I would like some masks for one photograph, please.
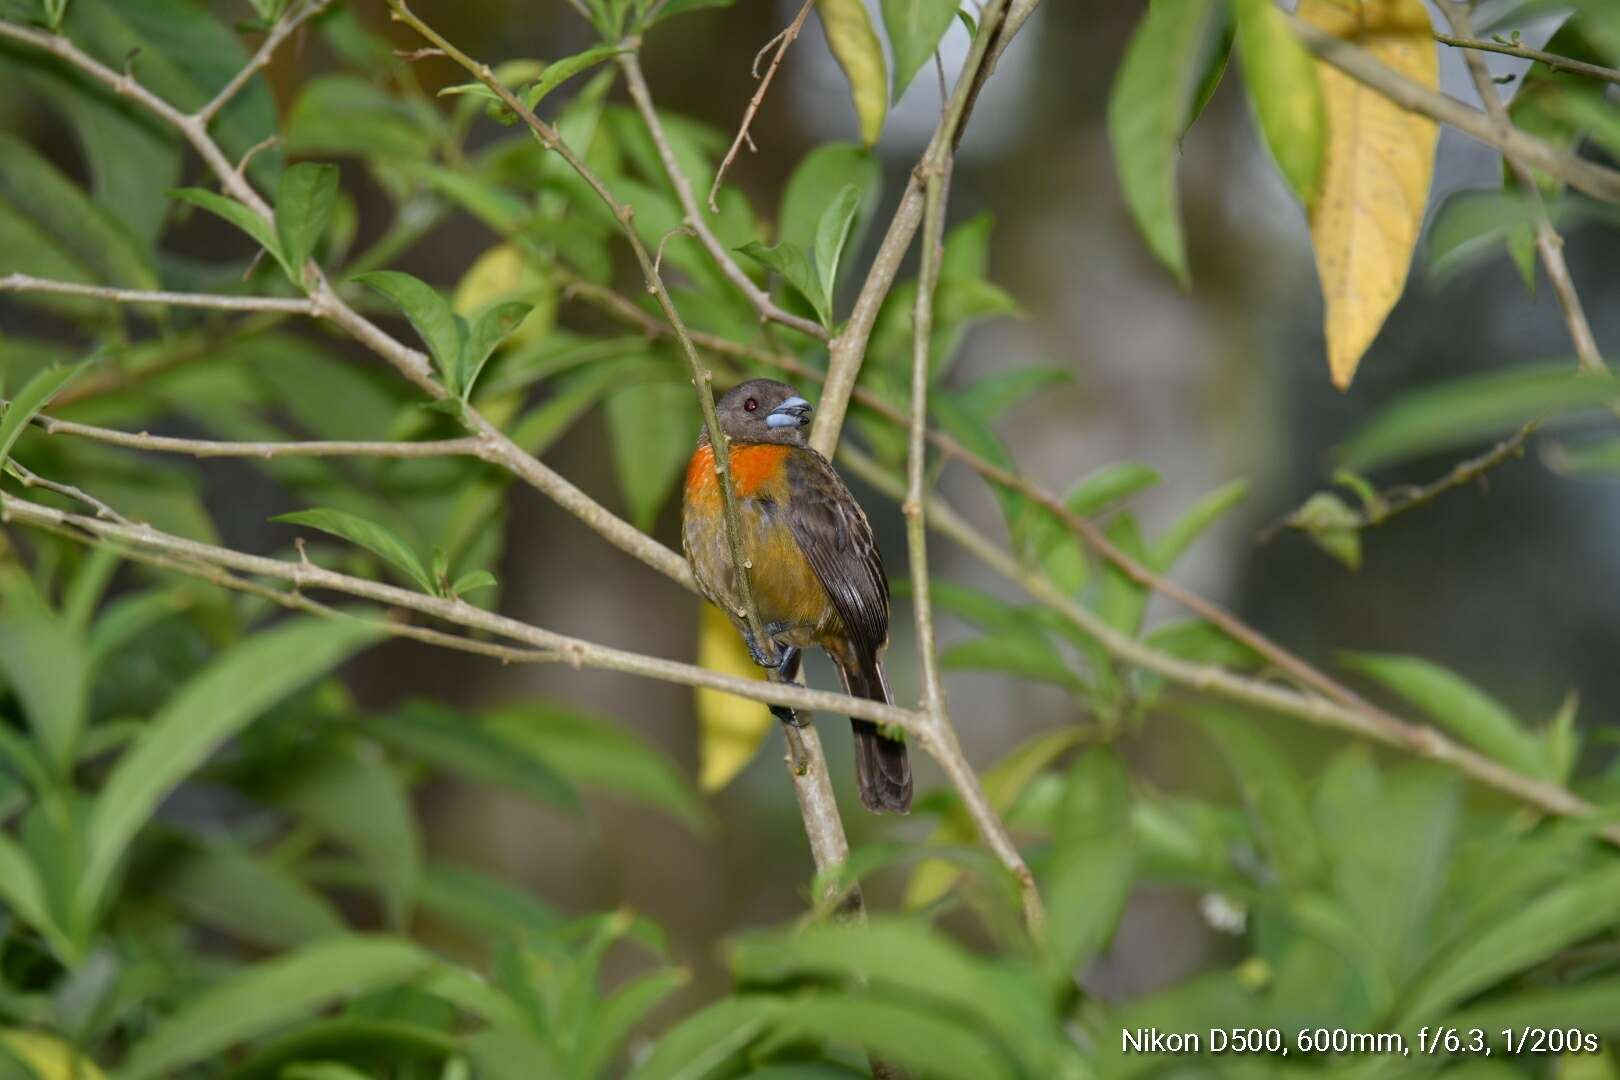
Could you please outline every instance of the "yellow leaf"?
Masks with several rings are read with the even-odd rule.
[[[695,693],[699,727],[700,788],[711,793],[722,789],[752,760],[775,721],[766,705],[712,689],[698,688]],[[701,604],[697,664],[706,669],[743,678],[764,678],[764,670],[754,663],[743,640],[724,613],[711,604]]]
[[[1325,331],[1332,382],[1341,390],[1349,386],[1358,364],[1402,292],[1420,230],[1432,178],[1438,128],[1434,122],[1403,110],[1327,64],[1318,61],[1328,132],[1320,195],[1309,209],[1309,221],[1325,302]],[[1422,0],[1367,0],[1348,6],[1334,0],[1301,0],[1298,13],[1302,18],[1368,50],[1385,65],[1427,87],[1438,88],[1438,51]]]
[[[830,48],[850,83],[853,102],[857,113],[863,143],[870,146],[878,140],[885,120],[888,103],[888,75],[882,47],[870,20],[864,0],[817,0],[817,7]]]
[[[530,262],[515,244],[500,244],[484,252],[463,275],[454,292],[451,304],[456,313],[469,319],[496,302],[519,300],[532,304],[534,308],[508,339],[509,347],[527,347],[545,337],[553,325],[557,297],[555,284]]]
[[[40,1080],[105,1080],[105,1074],[88,1058],[78,1053],[73,1046],[65,1041],[47,1033],[14,1028],[0,1030],[0,1045],[6,1052],[29,1067]]]

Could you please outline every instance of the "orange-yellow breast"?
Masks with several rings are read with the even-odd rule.
[[[787,461],[794,448],[775,444],[735,445],[731,451],[733,490],[736,495],[745,557],[751,565],[750,580],[762,620],[788,627],[787,636],[809,645],[830,629],[836,618],[828,595],[796,542],[784,515],[791,513]],[[684,538],[687,555],[705,593],[735,619],[740,602],[725,536],[719,486],[712,446],[702,446],[694,453],[686,473]]]

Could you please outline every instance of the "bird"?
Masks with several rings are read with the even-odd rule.
[[[890,594],[887,575],[866,514],[829,461],[807,443],[812,406],[793,386],[771,379],[753,379],[733,387],[715,404],[719,427],[727,442],[745,566],[760,621],[780,653],[774,663],[749,629],[725,527],[714,449],[706,428],[700,435],[685,476],[682,529],[684,550],[702,594],[731,618],[758,664],[775,668],[782,682],[796,679],[804,649],[818,645],[831,658],[848,695],[890,704],[891,698],[881,660],[889,638]],[[905,744],[868,720],[853,718],[857,786],[863,805],[875,812],[908,813],[914,788]],[[773,705],[772,712],[785,723],[799,723],[792,709]]]

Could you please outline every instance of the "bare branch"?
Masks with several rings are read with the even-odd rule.
[[[406,459],[470,456],[488,459],[490,445],[478,438],[409,442],[381,441],[330,441],[246,442],[196,439],[125,432],[37,414],[32,421],[49,435],[65,435],[132,449],[189,456],[201,459],[223,458],[336,457],[370,457]]]
[[[310,0],[301,7],[289,10],[272,27],[266,38],[249,62],[229,80],[211,100],[192,115],[205,129],[212,120],[258,72],[267,67],[280,44],[304,23],[325,9],[331,0]]]
[[[126,525],[128,520],[103,501],[77,487],[40,476],[14,460],[7,460],[4,464],[5,471],[11,472],[24,488],[37,488],[51,492],[91,508],[99,518]]]
[[[146,304],[235,311],[256,311],[319,316],[317,305],[307,298],[279,298],[217,294],[152,291],[117,288],[46,279],[18,273],[12,273],[0,278],[0,292],[39,293],[86,297],[116,303],[137,305]]]
[[[756,284],[738,264],[709,226],[698,203],[690,181],[676,158],[653,102],[635,51],[626,51],[618,55],[618,61],[626,76],[628,89],[655,146],[666,174],[682,207],[684,224],[692,230],[724,276],[744,294],[763,320],[774,322],[823,341],[827,340],[827,333],[817,322],[782,310],[772,300],[768,292]]]
[[[1552,69],[1565,71],[1620,85],[1620,70],[1610,68],[1528,47],[1521,44],[1484,40],[1468,36],[1453,23],[1457,36],[1435,33],[1434,37],[1440,43],[1460,49],[1490,52],[1540,62]]]
[[[754,76],[762,81],[746,107],[735,138],[719,166],[706,201],[711,212],[718,213],[717,196],[727,172],[745,141],[753,149],[750,127],[788,50],[799,35],[816,0],[806,0],[792,22],[765,46],[767,50],[776,45],[772,61],[761,79],[758,69],[759,55],[755,58]]]
[[[1503,121],[1405,77],[1387,66],[1368,51],[1292,15],[1286,16],[1302,42],[1313,54],[1404,109],[1452,127],[1524,163],[1560,179],[1591,196],[1611,203],[1620,203],[1620,172],[1570,154]]]

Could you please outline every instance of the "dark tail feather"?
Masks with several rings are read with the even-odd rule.
[[[868,809],[875,812],[908,813],[912,801],[913,787],[906,746],[903,742],[884,737],[877,724],[864,720],[852,718],[855,746],[856,777],[861,800]],[[885,703],[891,702],[881,665],[874,659],[847,665],[840,662],[838,666],[847,690],[851,695]]]

